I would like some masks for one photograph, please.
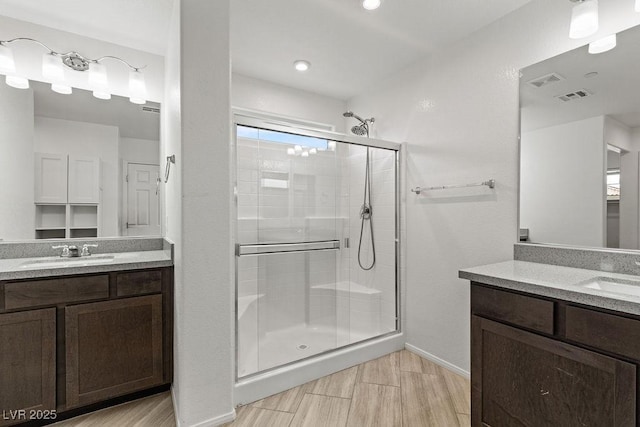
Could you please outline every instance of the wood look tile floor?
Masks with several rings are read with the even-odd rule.
[[[453,427],[470,425],[470,381],[408,351],[403,350],[330,375],[242,407],[237,408],[237,419],[233,422],[224,427],[374,427]]]
[[[410,352],[402,350],[299,386],[250,404],[237,408],[237,419],[233,422],[224,425],[227,427],[374,427],[453,427],[470,425],[470,384],[468,380]],[[57,423],[56,427],[90,427],[107,426],[130,427],[175,427],[171,395],[167,392]]]

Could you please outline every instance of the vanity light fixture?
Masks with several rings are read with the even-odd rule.
[[[367,10],[374,10],[380,7],[381,3],[381,0],[362,0],[362,7]]]
[[[95,59],[88,58],[75,51],[63,53],[55,51],[40,41],[30,38],[21,37],[8,40],[0,40],[0,73],[5,74],[6,83],[13,87],[24,89],[29,87],[28,79],[16,75],[16,68],[12,50],[8,45],[18,41],[32,42],[40,45],[50,52],[43,54],[42,67],[42,76],[50,82],[53,91],[63,94],[72,94],[72,88],[65,81],[65,69],[63,65],[70,69],[80,72],[88,71],[88,80],[95,97],[101,99],[111,99],[106,69],[102,61],[109,59],[118,61],[126,65],[130,70],[129,78],[130,102],[137,104],[146,104],[147,92],[144,76],[140,70],[145,67],[136,67],[121,58],[113,56],[105,56]]]
[[[606,52],[616,47],[617,41],[617,34],[613,34],[590,43],[588,49],[589,54],[597,54],[601,53]]]
[[[573,7],[569,33],[569,37],[573,39],[580,39],[594,34],[599,29],[598,6],[598,0],[570,0],[571,2],[576,3]]]
[[[307,71],[310,67],[311,64],[308,61],[304,60],[297,60],[294,62],[294,66],[296,70],[302,72]]]

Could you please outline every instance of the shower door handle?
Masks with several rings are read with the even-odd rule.
[[[328,240],[326,241],[303,242],[297,243],[279,243],[257,244],[236,244],[236,256],[258,255],[300,252],[306,252],[324,250],[336,250],[340,249],[340,244],[339,240]]]

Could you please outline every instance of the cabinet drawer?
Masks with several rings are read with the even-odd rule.
[[[576,342],[628,357],[640,361],[640,321],[624,317],[571,306],[566,306],[566,338]]]
[[[162,289],[162,270],[153,270],[151,271],[146,271],[122,273],[118,274],[116,279],[117,287],[117,296],[130,296],[154,293],[160,293]]]
[[[477,315],[494,319],[506,322],[551,335],[554,331],[554,302],[541,299],[485,287],[474,284],[471,289],[471,300],[472,312]]]
[[[53,279],[19,282],[12,282],[4,284],[4,291],[5,309],[12,309],[34,307],[38,306],[77,302],[109,298],[109,282],[108,275],[79,277]]]

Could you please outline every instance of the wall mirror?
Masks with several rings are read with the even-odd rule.
[[[5,85],[3,76],[0,85],[0,240],[11,241],[40,239],[85,238],[161,235],[159,193],[160,187],[159,176],[160,104],[148,102],[144,105],[131,104],[127,98],[113,96],[108,100],[94,98],[91,92],[74,88],[71,95],[62,95],[52,91],[49,84],[31,81],[30,89],[17,89]]]
[[[520,199],[519,224],[521,241],[525,242],[628,249],[639,249],[640,72],[640,27],[635,27],[617,34],[617,46],[611,50],[597,54],[589,54],[587,45],[522,69],[520,83],[521,116]]]

